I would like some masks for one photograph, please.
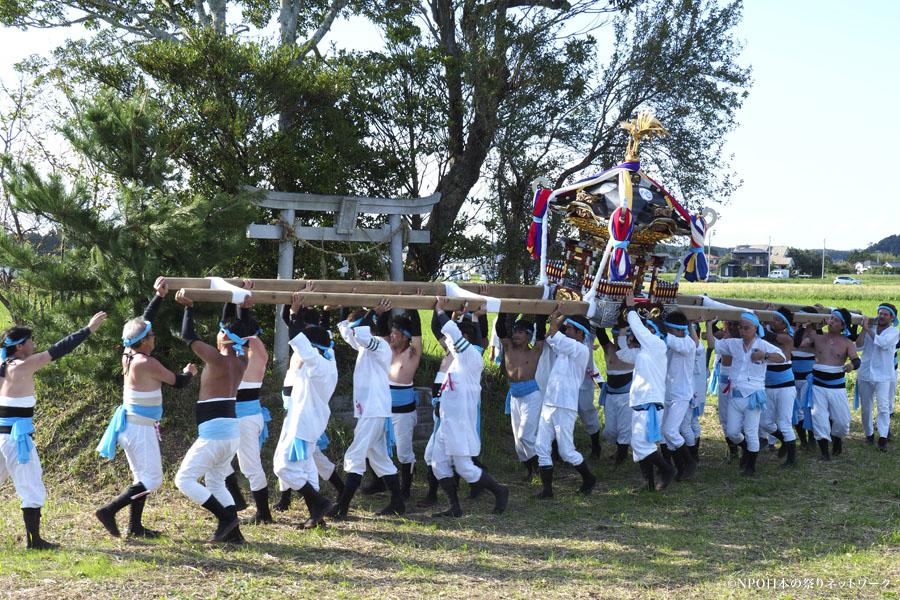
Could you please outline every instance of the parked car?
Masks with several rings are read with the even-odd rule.
[[[769,273],[768,278],[773,279],[788,279],[790,276],[790,271],[787,269],[772,269]]]
[[[842,275],[840,276],[836,276],[832,284],[859,284],[863,283],[859,280],[849,276]]]

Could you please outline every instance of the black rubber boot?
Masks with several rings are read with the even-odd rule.
[[[39,550],[52,550],[58,548],[59,544],[54,543],[43,540],[40,536],[41,508],[22,508],[23,518],[26,529],[26,544],[28,549]]]
[[[638,464],[645,481],[646,489],[650,491],[655,491],[654,472],[654,466],[651,457],[644,457]]]
[[[741,450],[741,455],[739,463],[739,470],[745,470],[748,457],[747,442],[745,438],[738,445]]]
[[[505,486],[497,483],[487,471],[482,470],[482,475],[477,484],[481,489],[489,491],[494,495],[495,501],[493,512],[498,515],[503,513],[507,505],[509,497],[509,489]]]
[[[447,510],[431,515],[434,517],[455,517],[457,518],[462,516],[462,511],[459,502],[457,492],[456,485],[452,477],[442,479],[438,480],[440,487],[448,497],[449,502],[449,506]]]
[[[601,450],[600,431],[591,434],[591,456],[594,458],[599,458],[601,455]]]
[[[769,445],[768,440],[768,436],[764,436],[759,438],[759,443],[760,451],[765,450],[767,449]]]
[[[661,491],[670,485],[674,479],[676,473],[675,468],[668,464],[663,458],[659,450],[647,457],[653,465],[659,470],[661,479],[656,485],[655,490]]]
[[[842,445],[842,438],[836,436],[832,436],[832,455],[837,456],[841,454],[843,446]]]
[[[661,456],[666,463],[670,466],[674,466],[673,458],[671,452],[666,444],[661,443],[659,449]]]
[[[298,492],[303,496],[309,512],[310,518],[301,526],[305,529],[315,529],[313,528],[324,526],[324,518],[329,509],[336,504],[315,490],[311,484],[307,482]]]
[[[587,495],[592,491],[597,482],[597,478],[590,470],[585,461],[582,461],[580,464],[574,467],[578,473],[582,476],[582,484],[578,491],[580,493]]]
[[[726,441],[728,449],[728,454],[726,455],[725,462],[731,463],[738,454],[738,446],[726,438]]]
[[[539,470],[538,463],[538,459],[537,454],[522,462],[526,469],[526,474],[523,478],[523,481],[528,482],[532,480]]]
[[[243,496],[238,482],[236,473],[233,472],[225,478],[225,485],[227,490],[231,495],[234,503],[235,511],[242,511],[248,507],[247,503]]]
[[[396,473],[391,475],[386,475],[382,478],[391,495],[390,503],[384,508],[376,513],[379,516],[395,515],[399,516],[404,514],[406,510],[406,506],[404,500],[399,478]]]
[[[274,510],[280,512],[284,512],[288,510],[290,506],[292,497],[292,490],[289,488],[283,491],[282,491],[278,502],[271,508]]]
[[[330,484],[334,487],[337,492],[338,496],[343,492],[344,488],[344,482],[335,470],[329,478],[328,480]]]
[[[427,471],[428,490],[425,497],[417,503],[418,507],[430,507],[437,503],[437,491],[439,486],[439,482],[433,473],[432,467],[428,466]]]
[[[124,492],[115,498],[108,504],[95,511],[95,515],[100,522],[109,533],[114,537],[120,537],[120,533],[116,521],[116,515],[119,510],[132,503],[135,499],[143,496],[148,493],[145,487],[140,483],[128,487]]]
[[[676,450],[676,454],[680,454],[683,465],[682,480],[691,480],[696,476],[697,470],[697,464],[691,456],[689,446],[683,445]]]
[[[344,490],[341,494],[337,502],[326,511],[325,516],[334,518],[336,520],[341,520],[347,517],[350,503],[361,483],[363,475],[354,473],[348,473],[346,477]]]
[[[831,460],[829,452],[829,443],[827,439],[821,439],[817,441],[821,455],[818,460],[822,462],[826,462]]]
[[[542,490],[535,497],[537,498],[546,499],[554,497],[552,487],[554,468],[553,466],[540,466],[539,470],[542,486]]]
[[[885,437],[879,437],[877,447],[878,450],[882,452],[887,452],[887,438]]]
[[[401,463],[400,468],[401,489],[404,501],[410,499],[414,463]]]
[[[699,438],[696,444],[692,446],[687,446],[689,454],[691,458],[694,462],[699,464],[700,459],[699,458]]]
[[[367,473],[369,476],[368,482],[360,487],[359,491],[364,495],[372,495],[383,492],[387,490],[385,483],[382,478],[377,477],[370,467],[367,467]]]
[[[216,530],[212,536],[208,539],[208,543],[214,543],[223,542],[230,532],[239,526],[239,521],[236,515],[236,510],[233,506],[226,508],[222,506],[215,496],[211,495],[209,499],[201,505],[218,518],[218,524]]]
[[[248,525],[269,524],[274,523],[269,506],[269,496],[267,485],[259,490],[253,490],[252,495],[257,508],[257,512],[254,516],[242,521],[242,524]]]
[[[807,432],[803,427],[803,423],[801,419],[794,427],[796,434],[797,439],[800,443],[799,446],[801,450],[808,450],[809,448],[807,437]]]
[[[129,524],[128,537],[133,538],[155,539],[161,537],[160,533],[144,527],[142,523],[142,517],[143,511],[147,498],[147,493],[133,500],[129,506],[130,511],[129,518]]]
[[[680,451],[681,447],[674,452],[666,446],[666,450],[663,454],[664,458],[667,454],[673,464],[676,472],[674,481],[679,482],[682,480],[685,467],[683,455]]]
[[[747,454],[747,458],[744,470],[741,473],[742,476],[746,476],[751,477],[755,476],[756,470],[756,465],[757,459],[759,452],[753,452],[748,450],[746,454]]]
[[[786,458],[785,462],[780,465],[781,468],[795,467],[796,463],[796,440],[783,442],[782,447],[785,450]]]
[[[875,437],[874,434],[872,434],[866,436],[865,443],[869,445],[874,445],[875,441]]]
[[[615,460],[614,465],[617,467],[623,463],[627,459],[629,444],[617,444],[617,448],[615,456]]]
[[[231,518],[234,518],[238,523],[224,538],[221,542],[231,545],[243,545],[247,543],[241,532],[239,527],[240,521],[236,508],[232,505],[224,508]]]

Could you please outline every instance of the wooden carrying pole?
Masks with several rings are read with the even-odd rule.
[[[707,296],[710,300],[738,307],[750,309],[766,310],[771,303],[777,308],[784,307],[794,312],[801,310],[806,305],[793,304],[736,298]],[[678,294],[677,299],[678,303],[683,305],[688,304],[692,304],[697,300],[703,298],[703,296],[683,294]],[[848,310],[853,313],[861,314],[860,310]],[[824,307],[830,311],[837,307]]]
[[[676,308],[692,321],[704,321],[713,320],[736,321],[748,310],[740,308],[704,307],[692,305],[680,305]],[[830,313],[798,313],[793,314],[793,320],[795,324],[811,322],[824,323],[830,319]],[[773,322],[776,318],[775,311],[761,310],[754,311],[761,322]],[[852,314],[851,319],[854,324],[860,324],[864,318],[862,315]]]
[[[357,293],[370,294],[387,294],[392,295],[415,294],[420,288],[424,294],[432,296],[446,295],[446,286],[439,282],[354,281],[346,280],[310,280],[314,282],[316,292],[333,292],[350,293],[355,289]],[[496,298],[542,299],[544,294],[543,286],[504,284],[486,284],[488,295]],[[260,291],[302,291],[306,286],[308,280],[270,279],[250,279],[254,284],[254,295]],[[170,289],[188,288],[201,289],[210,289],[210,280],[206,278],[194,278],[166,277]],[[457,283],[458,287],[473,293],[479,293],[479,283]],[[224,279],[228,284],[243,288],[243,279]]]

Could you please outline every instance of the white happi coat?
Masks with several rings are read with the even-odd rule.
[[[441,424],[436,433],[439,443],[443,443],[447,456],[476,456],[480,454],[481,444],[477,429],[481,392],[481,378],[484,362],[481,353],[463,337],[456,323],[450,320],[440,330],[450,341],[449,347],[453,360],[448,369],[440,399],[440,414]]]
[[[330,415],[329,402],[337,383],[338,375],[336,363],[333,359],[327,359],[314,347],[303,333],[299,333],[290,341],[290,345],[302,360],[303,364],[294,374],[292,383],[293,387],[284,426],[287,431],[287,439],[297,438],[315,444],[325,431]]]
[[[577,411],[580,389],[585,378],[591,357],[591,353],[587,345],[567,336],[562,331],[560,331],[546,339],[546,343],[552,350],[554,358],[543,396],[543,405]]]
[[[388,377],[392,354],[389,344],[382,339],[372,335],[369,327],[365,326],[351,328],[348,321],[343,321],[337,325],[341,336],[358,354],[353,376],[353,392],[354,414],[356,418],[391,417],[392,413],[389,381]]]
[[[648,403],[664,404],[667,370],[666,343],[647,329],[643,324],[639,315],[634,311],[628,311],[627,321],[634,336],[640,344],[640,348],[621,348],[622,339],[620,336],[620,348],[617,352],[617,357],[622,361],[634,364],[633,377],[630,392],[630,406],[638,406]]]

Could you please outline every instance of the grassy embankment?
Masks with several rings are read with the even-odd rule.
[[[25,554],[18,501],[9,482],[0,488],[0,596],[35,598],[145,597],[320,598],[417,598],[439,596],[458,598],[758,598],[761,585],[764,597],[896,597],[900,591],[900,470],[895,447],[885,456],[864,444],[857,413],[843,457],[825,465],[800,452],[798,468],[785,473],[774,456],[760,456],[758,478],[740,478],[734,465],[722,463],[724,444],[711,397],[703,418],[702,469],[697,480],[659,493],[631,492],[640,483],[636,467],[629,462],[615,471],[606,457],[589,462],[602,481],[589,498],[572,495],[578,475],[558,468],[556,499],[548,502],[531,499],[537,484],[520,482],[502,409],[502,383],[493,367],[487,368],[484,408],[487,465],[513,490],[509,510],[500,517],[489,514],[489,499],[464,504],[464,518],[450,521],[432,519],[428,510],[415,509],[403,518],[372,518],[370,512],[387,500],[357,497],[353,520],[313,534],[294,528],[307,516],[298,503],[273,526],[245,528],[249,546],[234,550],[200,544],[212,527],[208,516],[173,489],[171,476],[193,435],[190,393],[167,397],[164,452],[168,481],[149,501],[145,521],[168,536],[148,543],[110,539],[92,517],[93,510],[129,480],[121,452],[115,463],[98,465],[91,451],[109,414],[107,399],[88,391],[42,385],[36,437],[50,494],[45,512],[47,537],[63,543],[62,551]],[[837,304],[872,312],[879,301],[900,295],[891,278],[861,286],[835,286],[812,282],[732,282],[720,285],[684,285],[683,292],[760,298],[783,302]],[[426,381],[435,367],[433,356],[420,377]],[[584,449],[587,440],[579,431],[577,442]],[[340,431],[334,450],[346,443]],[[748,591],[746,578],[760,579]],[[437,353],[433,341],[425,351]]]

